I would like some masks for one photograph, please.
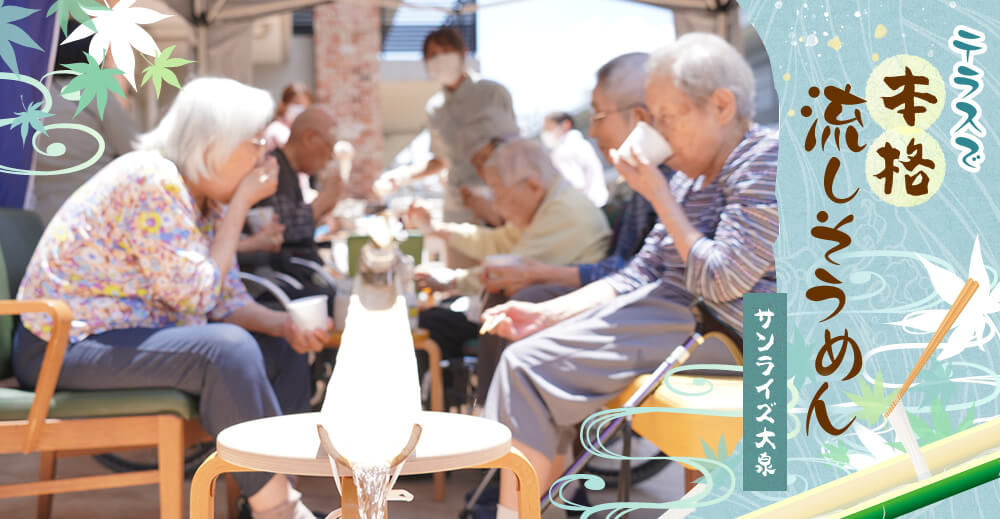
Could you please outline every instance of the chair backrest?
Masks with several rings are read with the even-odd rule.
[[[7,276],[8,286],[12,296],[16,294],[19,285],[36,246],[42,235],[44,227],[40,218],[36,213],[26,210],[6,208],[0,208],[0,242],[2,242],[4,257],[7,269]]]
[[[9,315],[0,315],[0,380],[9,377],[12,373],[11,359],[12,339],[14,328],[14,317]],[[5,300],[12,299],[12,295],[8,285],[8,279],[3,255],[2,246],[0,246],[0,300]]]
[[[36,246],[42,234],[44,227],[38,215],[32,212],[18,209],[0,208],[0,300],[13,299]],[[15,320],[13,316],[0,316],[0,379],[6,378],[12,375],[12,369],[10,359]]]

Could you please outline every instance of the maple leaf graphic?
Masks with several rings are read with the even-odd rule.
[[[90,55],[99,57],[98,64],[102,64],[109,48],[113,56],[117,67],[122,70],[127,81],[135,90],[135,60],[132,49],[149,56],[154,57],[160,53],[158,46],[150,35],[140,25],[150,24],[172,16],[162,14],[148,8],[134,7],[135,0],[120,0],[111,10],[96,10],[84,9],[87,14],[92,16],[97,32],[82,24],[70,34],[63,43],[70,43],[93,35],[89,48]]]

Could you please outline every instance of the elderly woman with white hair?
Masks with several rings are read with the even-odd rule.
[[[605,256],[610,238],[610,228],[604,215],[582,192],[572,187],[556,169],[546,150],[535,141],[518,139],[499,145],[483,165],[482,176],[493,193],[495,206],[506,222],[502,227],[494,228],[466,223],[443,222],[433,224],[426,210],[418,207],[411,208],[409,215],[411,224],[446,239],[449,246],[480,263],[490,255],[509,254],[540,261],[562,264],[595,262]],[[429,330],[446,354],[460,355],[460,348],[465,339],[475,337],[477,327],[467,323],[450,321],[436,309],[421,314],[420,325]],[[477,297],[482,290],[480,266],[467,269],[442,269],[418,272],[419,280],[439,290],[456,290]],[[499,352],[480,352],[480,384],[488,385]],[[464,335],[457,330],[468,330]]]
[[[734,48],[715,35],[687,34],[649,57],[645,99],[654,117],[654,126],[674,150],[665,164],[679,172],[668,181],[641,156],[617,161],[616,167],[635,190],[651,202],[659,218],[640,252],[620,271],[545,303],[512,302],[489,309],[483,316],[499,322],[493,332],[515,341],[504,351],[485,402],[484,415],[510,426],[515,443],[534,465],[544,489],[562,472],[560,441],[566,432],[627,387],[634,377],[650,372],[694,331],[695,321],[687,306],[701,296],[719,319],[737,330],[742,330],[742,295],[747,292],[774,292],[777,285],[772,247],[779,231],[775,187],[778,144],[776,134],[752,123],[754,83],[750,67]],[[503,474],[498,518],[515,517],[516,497],[513,474]]]
[[[66,201],[44,232],[19,289],[18,299],[60,299],[68,303],[74,315],[69,342],[57,387],[64,390],[87,390],[171,387],[198,396],[200,422],[213,436],[230,425],[253,419],[309,410],[310,387],[306,352],[322,350],[326,332],[298,330],[287,313],[270,310],[254,302],[241,283],[234,258],[241,229],[251,206],[275,191],[277,178],[274,160],[264,161],[263,130],[274,108],[269,93],[228,79],[202,78],[185,86],[159,125],[139,139],[137,150],[110,162]],[[236,476],[255,518],[313,518],[285,476],[242,472]],[[22,386],[34,387],[52,328],[48,315],[28,314],[14,338],[14,371]]]

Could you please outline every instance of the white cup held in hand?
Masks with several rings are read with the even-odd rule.
[[[272,222],[274,217],[274,209],[271,207],[260,207],[251,209],[248,213],[247,219],[252,232],[256,233],[259,232]]]
[[[521,255],[516,254],[496,254],[492,255],[488,255],[484,260],[484,265],[490,267],[496,267],[513,266],[521,264],[522,259]]]
[[[612,150],[613,154],[634,167],[638,167],[633,158],[633,153],[639,157],[644,159],[654,166],[660,165],[672,155],[672,149],[667,141],[656,129],[641,120],[618,149]]]
[[[286,309],[296,326],[302,331],[311,331],[319,329],[326,329],[328,317],[328,295],[316,295],[297,299],[291,301]]]

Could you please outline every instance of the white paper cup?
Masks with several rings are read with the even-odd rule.
[[[274,215],[274,209],[271,207],[260,207],[251,209],[248,213],[247,220],[252,232],[256,233],[259,232],[273,221]]]
[[[522,260],[521,255],[515,254],[495,254],[486,256],[483,263],[488,266],[511,266],[520,264]]]
[[[484,265],[488,267],[502,267],[519,265],[523,258],[517,254],[495,254],[493,255],[488,255],[484,260]]]
[[[293,321],[298,328],[303,331],[310,331],[318,329],[325,329],[327,325],[328,313],[328,295],[316,295],[297,299],[292,301],[286,310],[291,316]]]
[[[633,166],[637,166],[632,157],[633,152],[638,156],[646,159],[651,165],[656,166],[660,165],[672,155],[672,150],[669,144],[663,136],[651,126],[641,120],[618,149],[617,154],[621,159]]]

